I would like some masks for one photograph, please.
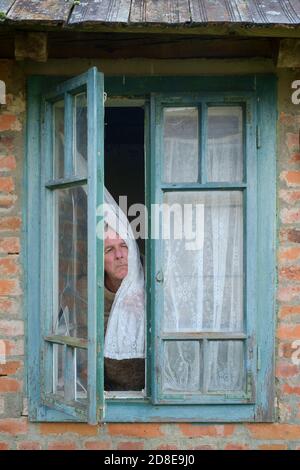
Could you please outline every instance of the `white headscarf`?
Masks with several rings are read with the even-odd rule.
[[[145,358],[145,298],[144,275],[139,253],[139,249],[133,234],[131,227],[127,218],[106,188],[104,190],[104,220],[108,225],[112,229],[124,240],[128,248],[128,275],[123,279],[114,299],[111,309],[106,330],[104,350],[104,356],[113,359],[122,359]]]

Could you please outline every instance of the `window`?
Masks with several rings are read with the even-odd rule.
[[[243,77],[149,78],[105,78],[105,87],[108,97],[104,114],[104,77],[93,67],[85,74],[68,80],[33,77],[29,84],[27,180],[28,361],[30,418],[34,420],[57,421],[68,420],[95,422],[102,421],[272,421],[273,400],[275,193],[275,86],[272,76]],[[109,394],[104,391],[103,241],[95,234],[103,229],[102,219],[97,216],[97,208],[103,201],[104,181],[112,186],[116,195],[126,192],[126,165],[135,169],[136,190],[146,202],[149,237],[145,241],[147,317],[146,334],[146,385],[144,394]],[[109,132],[115,122],[120,130],[130,119],[137,124],[139,140],[138,162],[124,157],[122,172],[114,179],[114,168],[118,168],[117,131]],[[106,119],[105,168],[107,172],[104,179],[104,133]],[[114,157],[116,165],[109,164]]]

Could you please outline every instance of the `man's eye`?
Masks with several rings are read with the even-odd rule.
[[[128,248],[126,244],[122,244],[121,246],[122,248],[126,248],[127,249]]]
[[[104,252],[104,254],[106,254],[110,252],[111,252],[112,249],[111,248],[107,248]]]

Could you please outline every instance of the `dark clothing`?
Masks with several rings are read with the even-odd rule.
[[[141,391],[145,385],[145,360],[141,358],[135,359],[129,359],[117,360],[104,357],[105,391],[134,391],[138,390]],[[106,335],[106,330],[109,316],[113,302],[115,297],[115,293],[111,292],[105,286],[104,291],[104,304],[105,308],[104,317],[104,332]]]

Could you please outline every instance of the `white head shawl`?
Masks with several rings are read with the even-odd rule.
[[[112,229],[126,242],[128,249],[128,275],[123,279],[114,299],[109,316],[105,338],[104,352],[104,356],[113,359],[120,359],[145,358],[145,300],[144,275],[139,253],[138,246],[127,218],[105,187],[104,198],[105,205],[104,210],[104,220],[108,225]]]

